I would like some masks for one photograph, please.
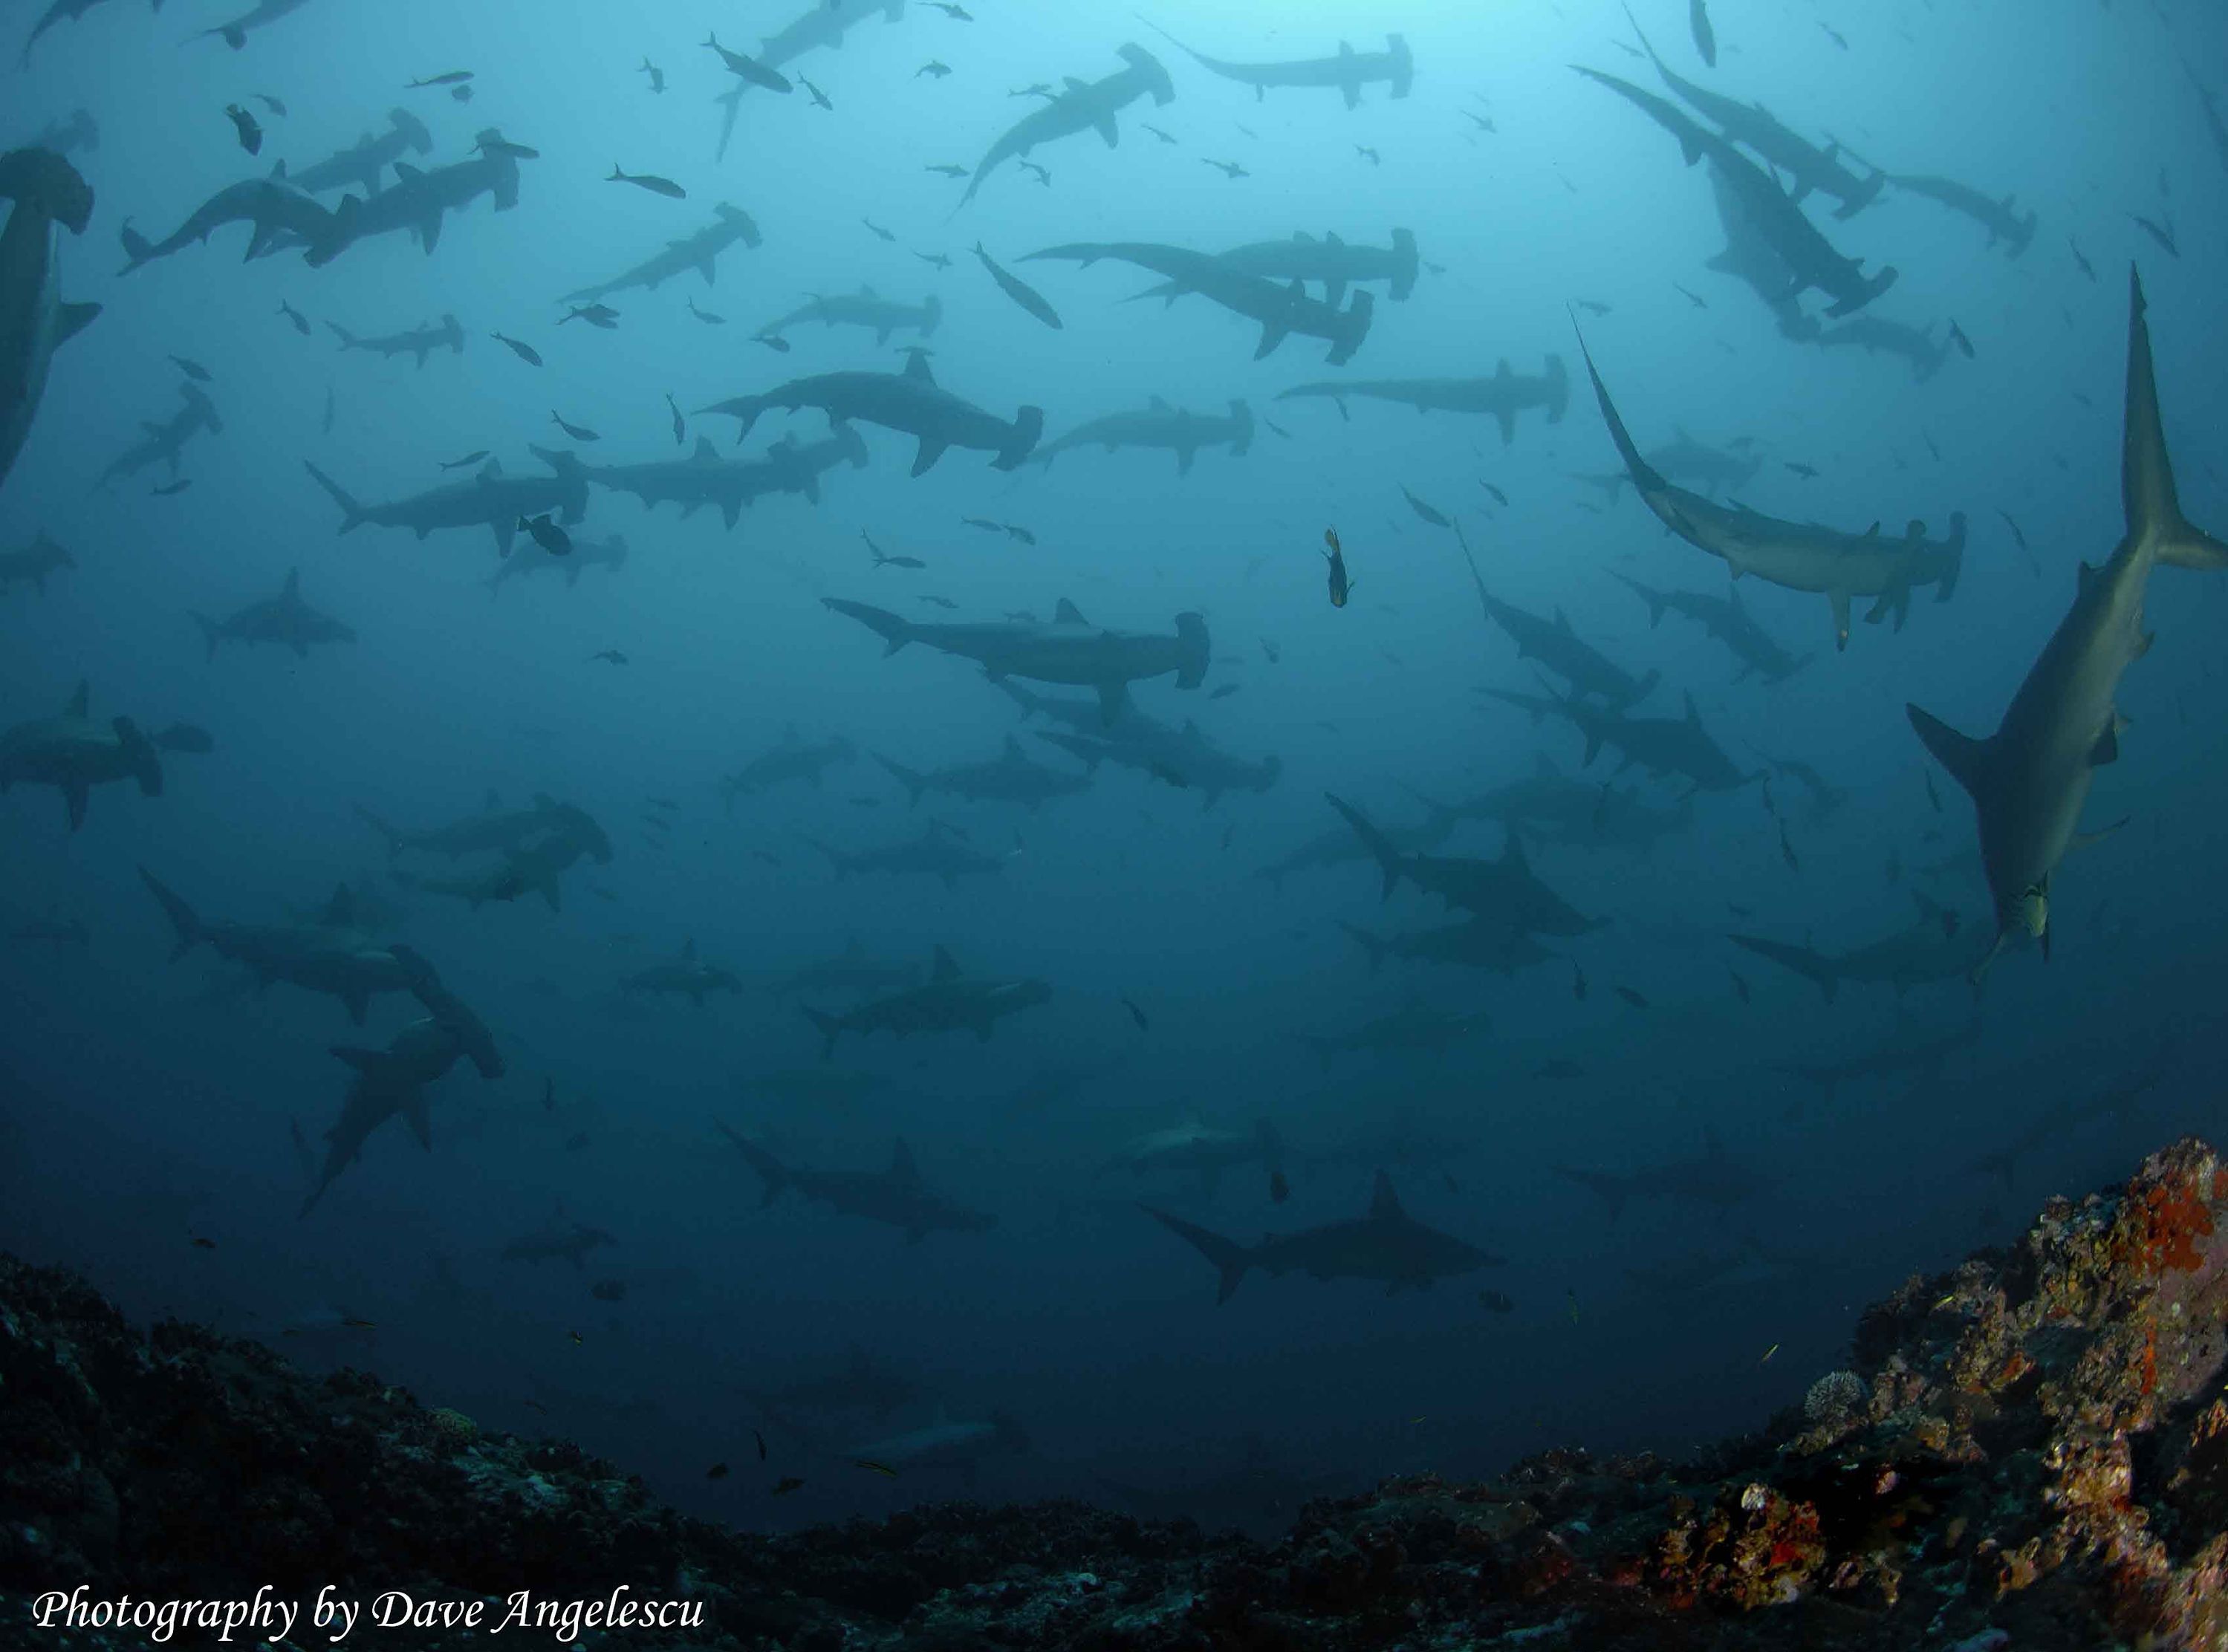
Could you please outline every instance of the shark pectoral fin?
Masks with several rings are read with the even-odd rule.
[[[2113,724],[2108,725],[2097,739],[2090,752],[2090,761],[2092,766],[2103,766],[2117,761],[2119,755],[2117,735],[2119,720],[2116,718]]]
[[[912,476],[917,477],[932,467],[945,451],[949,444],[941,440],[923,436],[911,472]]]
[[[1851,627],[1851,597],[1847,591],[1836,591],[1828,593],[1831,605],[1837,651],[1845,650],[1849,638]]]
[[[369,993],[359,989],[342,992],[340,996],[354,1025],[362,1026],[367,1019]]]
[[[1253,358],[1258,361],[1271,354],[1289,335],[1290,328],[1280,320],[1264,323],[1263,335]]]
[[[422,1149],[430,1151],[432,1146],[430,1117],[423,1089],[413,1089],[412,1094],[402,1105],[402,1111],[412,1132]]]
[[[101,313],[103,306],[96,303],[65,304],[59,306],[56,317],[54,343],[58,346],[74,337]]]
[[[2068,852],[2087,848],[2104,842],[2129,823],[2131,816],[2124,816],[2095,830],[2076,833],[2068,842]]]
[[[1989,743],[1959,733],[1914,704],[1906,704],[1906,715],[1926,748],[1961,786],[1977,799],[1989,778]]]
[[[61,783],[67,813],[70,830],[74,833],[81,828],[86,816],[89,795],[88,784],[81,778],[72,778]]]
[[[510,554],[515,540],[515,526],[514,522],[506,517],[490,522],[496,538],[499,556],[505,559]],[[426,535],[421,532],[419,536],[422,540]]]
[[[1102,115],[1093,123],[1095,129],[1102,138],[1108,147],[1118,147],[1119,131],[1113,115],[1111,112]]]
[[[1514,412],[1504,407],[1495,410],[1495,414],[1504,448],[1513,444],[1515,427]]]

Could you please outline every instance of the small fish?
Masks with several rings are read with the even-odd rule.
[[[1706,310],[1710,307],[1706,300],[1697,294],[1676,282],[1670,284],[1697,309]]]
[[[188,378],[201,383],[211,382],[211,375],[206,368],[197,362],[189,358],[173,355],[169,357]]]
[[[1781,1346],[1779,1342],[1775,1342],[1765,1352],[1758,1361],[1759,1365],[1770,1362]]]
[[[925,253],[916,251],[912,255],[940,271],[950,268],[952,261],[949,256],[940,253]]]
[[[666,88],[663,71],[645,56],[637,72],[646,74],[650,78],[650,90],[654,93],[662,93]]]
[[[1815,480],[1820,474],[1816,468],[1806,463],[1783,460],[1784,468],[1806,480]]]
[[[990,519],[971,517],[962,517],[962,524],[989,531],[1003,531],[1001,524]]]
[[[1250,173],[1240,163],[1220,161],[1200,157],[1202,163],[1222,171],[1227,178],[1233,180],[1251,176]]]
[[[1232,683],[1226,683],[1218,687],[1210,693],[1209,700],[1221,700],[1233,695],[1239,691],[1242,685]]]
[[[682,186],[663,176],[626,174],[615,161],[611,175],[605,181],[625,182],[664,197],[678,200],[687,199],[687,191]]]
[[[1343,558],[1341,545],[1335,528],[1326,528],[1324,536],[1327,547],[1324,554],[1328,565],[1328,592],[1331,606],[1341,609],[1346,606],[1351,594],[1352,586]],[[1271,663],[1276,663],[1277,656],[1270,652]],[[1269,647],[1264,639],[1264,649],[1268,652]]]
[[[1801,869],[1800,863],[1791,845],[1784,823],[1781,821],[1779,830],[1780,845],[1783,861],[1789,869],[1799,874]]]
[[[582,1334],[576,1329],[568,1330],[567,1335],[572,1343],[575,1346],[582,1346],[585,1342],[585,1338]]]
[[[1419,499],[1402,483],[1401,490],[1404,496],[1416,515],[1429,524],[1439,528],[1450,528],[1452,524],[1448,517],[1436,508]]]
[[[1140,1032],[1149,1030],[1149,1023],[1143,1011],[1127,996],[1120,997],[1120,1002],[1127,1010]]]
[[[1650,1007],[1649,1001],[1636,990],[1619,984],[1614,989],[1620,998],[1635,1008],[1644,1010]]]
[[[1063,330],[1063,323],[1060,317],[1047,300],[1032,287],[1004,269],[989,256],[979,240],[973,250],[978,259],[1002,291],[1016,304],[1052,330]]]
[[[688,310],[692,316],[707,324],[725,325],[727,321],[724,317],[701,310],[691,297],[687,302]],[[779,348],[787,349],[785,343]]]
[[[1582,968],[1573,964],[1573,996],[1578,1002],[1585,1002],[1588,995],[1588,983]]]
[[[957,603],[943,596],[929,595],[921,597],[919,600],[925,604],[937,606],[948,611],[957,611],[959,606]]]
[[[2097,279],[2094,268],[2070,234],[2068,240],[2069,247],[2082,273],[2093,284]]]
[[[1153,135],[1165,144],[1176,144],[1179,140],[1163,130],[1146,123],[1141,123],[1145,130]]]
[[[234,125],[240,146],[251,156],[259,153],[263,140],[263,132],[252,113],[240,105],[227,106],[225,112]]]
[[[170,496],[182,493],[193,486],[192,478],[182,478],[168,484],[156,486],[150,489],[150,496]]]
[[[1922,770],[1922,775],[1928,800],[1934,812],[1941,813],[1942,804],[1930,770]]]
[[[777,1496],[788,1495],[802,1488],[805,1482],[802,1478],[792,1476],[784,1476],[776,1482],[771,1489],[771,1495]]]
[[[790,353],[792,348],[788,340],[778,335],[757,335],[752,341],[782,354]]]
[[[517,529],[527,533],[543,551],[554,556],[568,555],[573,548],[569,536],[550,513],[534,517],[519,516],[515,525]]]
[[[621,650],[614,648],[605,650],[592,655],[588,658],[591,663],[599,662],[611,663],[616,666],[625,666],[631,663],[629,657]]]
[[[726,1479],[729,1473],[729,1465],[723,1461],[713,1464],[706,1472],[706,1478],[713,1482]]]
[[[2164,250],[2178,261],[2180,257],[2170,219],[2167,226],[2162,226],[2142,215],[2129,214],[2130,217]],[[246,146],[246,138],[243,135],[243,145]],[[250,153],[255,152],[251,145]]]
[[[456,460],[439,463],[438,468],[444,470],[459,469],[477,464],[489,457],[490,450],[477,450]]]
[[[607,305],[599,303],[592,303],[586,305],[573,307],[558,324],[561,325],[576,319],[584,320],[592,326],[604,330],[615,330],[620,313]]]
[[[1845,52],[1849,49],[1848,42],[1841,33],[1826,22],[1821,21],[1819,25],[1821,29],[1838,48]]]
[[[348,1316],[342,1319],[341,1324],[343,1329],[360,1330],[377,1329],[376,1322],[359,1317]]]
[[[413,80],[406,85],[406,89],[416,89],[460,85],[471,81],[475,77],[475,72],[467,70],[448,72]]]
[[[1478,1294],[1478,1302],[1489,1311],[1497,1314],[1506,1314],[1514,1310],[1514,1302],[1506,1293],[1496,1290],[1481,1290]]]
[[[972,15],[957,3],[949,3],[947,0],[925,0],[927,3],[933,9],[942,11],[951,20],[963,22],[970,22],[974,21]]]
[[[1290,432],[1264,417],[1261,421],[1267,428],[1280,438],[1291,440]]]
[[[321,422],[321,434],[330,435],[333,430],[336,413],[336,401],[334,389],[329,385],[325,398]]]
[[[1479,483],[1501,505],[1506,508],[1509,503],[1508,496],[1501,489],[1490,483],[1481,479]]]
[[[1271,1169],[1268,1182],[1268,1192],[1272,1203],[1281,1205],[1289,1200],[1290,1189],[1288,1181],[1281,1169]]]
[[[1713,29],[1707,14],[1704,0],[1690,0],[1690,29],[1696,48],[1706,66],[1715,68],[1717,61],[1717,45]]]
[[[1037,96],[1050,99],[1054,99],[1057,95],[1048,83],[1038,82],[1024,87],[1009,90],[1008,97]]]
[[[676,445],[686,445],[686,424],[684,417],[672,394],[669,392],[665,394],[671,417],[672,428]]]
[[[752,1432],[757,1451],[758,1460],[762,1463],[766,1461],[768,1457],[767,1447],[762,1433],[754,1428]]]
[[[1356,154],[1373,166],[1381,166],[1381,157],[1375,148],[1357,144],[1354,147]]]
[[[1580,1311],[1575,1287],[1566,1288],[1566,1299],[1568,1316],[1572,1323],[1576,1324],[1580,1322]]]
[[[1751,990],[1749,985],[1738,972],[1729,968],[1728,973],[1731,976],[1737,994],[1741,1002],[1745,1005],[1751,1002]]]
[[[1582,299],[1578,301],[1578,306],[1597,317],[1604,317],[1612,312],[1612,305],[1597,301]]]
[[[894,243],[897,238],[889,231],[862,216],[860,221],[874,234],[886,243]]]
[[[1272,664],[1281,663],[1281,646],[1271,639],[1262,637],[1258,640],[1262,651],[1267,662]]]
[[[274,114],[285,118],[288,114],[287,107],[280,99],[268,94],[256,93],[250,95],[261,103]]]
[[[554,1111],[556,1107],[554,1085],[554,1079],[546,1076],[542,1103],[545,1111]]]
[[[542,356],[530,346],[499,332],[495,332],[490,336],[509,348],[521,359],[528,364],[538,368],[543,365]]]
[[[213,1251],[216,1248],[215,1241],[204,1236],[194,1236],[190,1242],[195,1248]]]
[[[905,555],[891,555],[884,553],[862,529],[861,535],[874,559],[873,566],[876,567],[889,567],[916,570],[924,569],[927,565],[919,559]]]
[[[1969,360],[1975,358],[1975,349],[1958,323],[1952,319],[1950,323],[1950,337],[1966,358]]]
[[[861,1458],[855,1460],[855,1466],[893,1479],[899,1477],[897,1470],[887,1464],[874,1459]]]
[[[574,425],[563,419],[555,411],[552,409],[551,419],[570,439],[577,442],[591,443],[601,440],[599,434],[589,428]]]
[[[970,170],[965,167],[952,163],[929,163],[925,165],[923,170],[954,179],[965,178]]]
[[[951,68],[938,60],[931,60],[916,70],[914,78],[919,78],[925,75],[939,80],[952,74]]]
[[[815,106],[824,111],[833,112],[833,104],[817,86],[807,79],[798,76],[798,81],[806,90]]]

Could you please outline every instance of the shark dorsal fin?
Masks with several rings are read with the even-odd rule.
[[[89,682],[81,680],[65,707],[63,715],[71,718],[84,718],[88,715],[89,700]]]
[[[1519,834],[1513,828],[1508,830],[1502,858],[1504,864],[1521,869],[1528,871],[1528,861]]]
[[[902,1137],[894,1145],[890,1168],[890,1175],[893,1180],[907,1185],[917,1184],[920,1179],[910,1146]]]
[[[282,599],[289,600],[298,600],[298,567],[290,568],[282,589]]]
[[[321,911],[320,920],[323,926],[335,929],[353,928],[355,923],[355,897],[354,890],[346,883],[341,883]]]
[[[934,382],[925,351],[916,349],[908,354],[907,362],[903,371],[903,376],[907,379],[931,383]]]
[[[1163,413],[1170,411],[1170,405],[1161,395],[1156,394],[1149,397],[1148,406],[1150,410]]]
[[[425,176],[421,170],[407,163],[397,160],[392,163],[399,179],[405,183],[413,182]]]
[[[699,434],[692,457],[695,461],[701,463],[714,462],[716,458],[716,453],[709,437]]]
[[[1376,1172],[1368,1214],[1373,1220],[1397,1220],[1402,1219],[1405,1213],[1388,1175],[1381,1169]]]
[[[1335,231],[1325,231],[1324,242],[1327,247],[1343,247],[1344,242]]]
[[[1085,624],[1089,623],[1071,599],[1061,598],[1057,603],[1054,618],[1056,623]]]
[[[940,983],[952,981],[960,977],[962,971],[951,953],[940,944],[934,948],[932,957],[932,980]]]
[[[1507,358],[1500,358],[1497,363],[1495,377],[1498,380],[1506,380],[1512,376],[1511,365]]]
[[[694,938],[690,937],[685,940],[680,953],[681,958],[685,962],[693,962],[696,956],[696,948]]]
[[[501,477],[503,473],[499,458],[491,457],[477,474],[477,479],[483,481],[494,479]]]

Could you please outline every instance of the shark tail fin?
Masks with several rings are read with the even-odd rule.
[[[1211,663],[1211,639],[1204,618],[1194,611],[1178,613],[1175,622],[1181,655],[1177,674],[1177,687],[1183,689],[1196,689],[1202,684]]]
[[[176,940],[171,955],[172,962],[183,957],[206,938],[206,932],[196,913],[184,900],[156,878],[144,866],[138,868],[143,881],[163,908],[176,931]]]
[[[1897,281],[1899,272],[1894,266],[1885,266],[1874,277],[1860,282],[1855,290],[1828,308],[1826,313],[1832,317],[1845,317],[1864,308],[1888,291]]]
[[[1633,483],[1641,492],[1661,491],[1668,486],[1664,477],[1645,461],[1639,451],[1611,400],[1581,336],[1581,350],[1604,421]]]
[[[833,1058],[838,1039],[842,1029],[842,1020],[838,1016],[806,1007],[803,1012],[819,1031],[823,1038],[822,1060],[825,1061]]]
[[[1949,601],[1955,593],[1962,571],[1966,542],[1968,521],[1964,512],[1957,511],[1951,514],[1950,535],[1945,547],[1946,559],[1944,568],[1937,584],[1936,600],[1937,604]]]
[[[346,534],[362,524],[366,518],[360,503],[311,462],[304,460],[305,468],[317,483],[341,508],[344,513],[343,521],[338,531]]]
[[[137,782],[142,794],[150,797],[160,796],[163,790],[163,778],[159,751],[153,740],[128,716],[118,716],[111,720],[111,727],[124,752],[129,772]]]
[[[1590,1189],[1604,1201],[1610,1222],[1615,1223],[1621,1215],[1630,1193],[1630,1187],[1626,1179],[1606,1173],[1575,1169],[1558,1165],[1553,1169],[1557,1175]]]
[[[359,804],[355,810],[358,817],[375,830],[386,842],[390,857],[399,853],[403,845],[405,836],[401,829]]]
[[[742,1155],[764,1183],[760,1208],[771,1205],[787,1188],[791,1179],[785,1167],[763,1147],[743,1137],[725,1124],[719,1122],[719,1127]]]
[[[2131,541],[2148,540],[2156,545],[2158,560],[2199,570],[2228,567],[2228,545],[2193,527],[2181,514],[2159,409],[2153,355],[2146,316],[2147,306],[2138,272],[2131,266],[2129,336],[2122,461],[2122,490],[2127,533]]]
[[[1140,1207],[1201,1252],[1219,1270],[1217,1306],[1228,1302],[1252,1264],[1252,1254],[1244,1246],[1194,1224],[1149,1206]]]
[[[1229,445],[1232,457],[1243,457],[1249,451],[1256,432],[1256,422],[1247,403],[1241,399],[1230,402],[1230,416],[1233,422],[1234,434]]]
[[[1027,460],[1043,434],[1044,415],[1041,408],[1033,405],[1023,405],[1018,409],[1011,436],[1001,448],[993,464],[993,467],[1011,471]]]
[[[944,312],[942,300],[932,293],[926,297],[922,305],[922,318],[918,328],[919,336],[923,338],[932,336],[940,324]]]
[[[1346,311],[1341,313],[1341,323],[1327,360],[1331,365],[1341,365],[1350,359],[1366,340],[1373,314],[1374,297],[1367,289],[1358,289],[1353,293]]]
[[[897,652],[913,638],[913,627],[911,622],[893,611],[869,605],[844,599],[829,598],[823,599],[823,605],[866,625],[885,640],[887,655]]]
[[[1990,743],[1960,733],[1914,704],[1906,703],[1906,714],[1916,733],[1932,755],[1969,795],[1977,799],[1988,780]]]
[[[218,623],[195,611],[190,615],[202,632],[205,642],[207,660],[214,661],[221,637],[221,631]]]
[[[1326,798],[1350,826],[1380,867],[1383,876],[1381,899],[1388,899],[1397,887],[1404,872],[1404,858],[1381,831],[1360,812],[1334,794],[1325,793]]]
[[[1374,975],[1390,949],[1389,944],[1382,937],[1340,919],[1339,927],[1358,944],[1363,947],[1368,957],[1370,974]]]
[[[1569,397],[1569,377],[1564,360],[1559,355],[1550,355],[1546,358],[1544,374],[1547,423],[1559,424],[1567,410]]]
[[[875,758],[907,791],[910,805],[918,805],[927,787],[926,777],[877,752]]]
[[[1390,285],[1390,298],[1395,301],[1404,301],[1411,296],[1418,276],[1420,261],[1417,241],[1412,230],[1396,228],[1392,231],[1392,246],[1394,260],[1394,268]]]

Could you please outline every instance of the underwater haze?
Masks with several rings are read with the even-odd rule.
[[[2083,1190],[2159,1138],[2217,1122],[2224,684],[2223,282],[2228,14],[2201,0],[1676,0],[1367,3],[476,0],[16,0],[0,22],[26,48],[0,113],[0,1246],[86,1269],[133,1313],[203,1319],[315,1367],[361,1365],[502,1429],[576,1437],[695,1512],[774,1528],[953,1496],[1071,1495],[1270,1531],[1311,1496],[1421,1469],[1476,1476],[1553,1442],[1669,1451],[1756,1422],[1841,1362],[1857,1304],[2017,1227],[2039,1194]]]

